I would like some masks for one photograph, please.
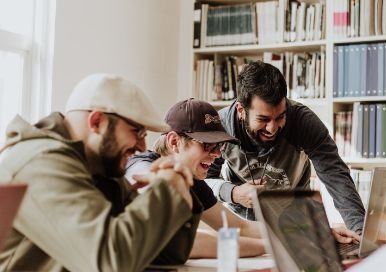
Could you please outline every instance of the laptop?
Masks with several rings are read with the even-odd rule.
[[[374,168],[372,172],[371,182],[368,202],[368,208],[367,206],[361,240],[359,244],[339,244],[339,252],[344,259],[361,258],[367,256],[383,244],[378,239],[382,225],[386,195],[386,168]]]
[[[26,184],[0,184],[0,250],[12,226],[13,221],[16,216],[18,210],[26,190],[27,186]]]
[[[275,267],[272,271],[343,271],[340,255],[338,253],[335,240],[330,228],[323,205],[320,193],[316,191],[278,191],[264,191],[255,196],[254,203],[256,218],[263,223],[261,226],[261,232],[263,237],[268,237],[266,247],[267,253],[270,253],[275,263]]]
[[[364,257],[368,255],[378,248],[382,243],[378,240],[381,229],[383,222],[384,209],[385,205],[386,197],[386,168],[377,167],[373,169],[370,192],[368,202],[368,206],[366,212],[361,241],[360,240],[359,252],[354,252],[360,257]]]

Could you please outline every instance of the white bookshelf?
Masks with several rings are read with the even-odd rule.
[[[288,42],[275,44],[263,45],[247,45],[225,46],[216,46],[204,48],[195,49],[193,50],[194,54],[212,54],[216,53],[227,54],[241,54],[245,53],[249,54],[265,52],[273,52],[280,53],[286,51],[313,51],[317,50],[326,45],[326,40],[319,40],[317,41],[312,41]]]
[[[377,102],[381,101],[386,103],[386,96],[347,97],[333,97],[332,93],[334,76],[333,71],[333,50],[335,45],[341,45],[367,43],[374,42],[386,42],[386,35],[370,36],[361,37],[335,38],[333,31],[333,10],[334,0],[303,0],[302,2],[311,3],[324,2],[326,5],[326,12],[325,39],[319,40],[305,41],[287,42],[271,44],[235,45],[237,46],[216,46],[192,49],[193,60],[192,69],[192,75],[196,61],[202,59],[209,59],[213,60],[219,56],[233,55],[240,56],[246,56],[268,52],[277,53],[282,53],[287,51],[296,52],[313,52],[323,50],[326,56],[325,69],[325,97],[321,98],[311,99],[307,98],[295,99],[301,103],[307,105],[318,114],[329,129],[332,136],[334,135],[334,112],[344,109],[352,109],[353,102]],[[362,165],[366,167],[373,166],[386,166],[386,159],[358,159],[344,158],[345,162],[351,165],[359,166]],[[211,4],[221,4],[226,5],[248,3],[266,2],[268,0],[254,0],[250,1],[240,0],[211,0],[200,2]],[[233,102],[231,101],[209,101],[218,109],[228,106]],[[193,96],[193,89],[190,89],[189,96]]]

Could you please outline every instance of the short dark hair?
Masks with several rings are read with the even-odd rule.
[[[270,64],[259,61],[246,65],[238,77],[238,97],[237,99],[245,109],[249,109],[250,107],[253,96],[257,96],[267,103],[276,106],[287,96],[287,85],[284,77],[279,69]]]

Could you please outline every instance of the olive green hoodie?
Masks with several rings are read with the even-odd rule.
[[[157,263],[180,263],[185,261],[191,248],[200,213],[193,215],[186,202],[167,182],[155,177],[149,189],[143,195],[138,195],[125,180],[106,179],[120,189],[115,199],[109,199],[97,187],[87,167],[83,144],[69,139],[69,135],[63,123],[64,117],[59,113],[54,113],[33,126],[17,116],[7,128],[7,141],[0,155],[0,170],[12,177],[12,183],[28,183],[28,189],[10,234],[0,252],[0,271],[141,271],[158,256]],[[124,204],[119,212],[113,212],[113,206]]]

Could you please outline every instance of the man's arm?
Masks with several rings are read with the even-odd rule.
[[[185,184],[180,175],[174,173],[169,176],[175,183],[171,183],[161,178],[154,176],[149,189],[126,207],[124,212],[115,218],[110,215],[110,209],[111,205],[97,189],[92,186],[91,177],[80,160],[74,159],[77,154],[70,154],[72,150],[63,150],[40,155],[33,159],[16,174],[15,179],[28,183],[29,187],[18,217],[15,222],[15,228],[61,264],[71,271],[118,271],[123,268],[127,271],[142,271],[170,240],[180,227],[192,220],[192,213],[187,202],[182,196],[180,192],[184,191],[189,194],[189,188]]]
[[[311,160],[320,180],[325,184],[328,191],[334,200],[334,204],[342,216],[348,228],[357,232],[361,232],[363,225],[365,211],[359,195],[356,190],[350,174],[349,168],[347,166],[339,156],[337,146],[330,136],[327,129],[319,118],[312,111],[305,107],[301,107],[295,119],[291,120],[292,129],[298,133],[294,141],[297,141],[299,146],[303,147],[305,152]]]
[[[197,234],[192,251],[191,250],[190,258],[217,258],[217,232],[210,230],[198,229]],[[263,240],[259,239],[252,238],[246,237],[239,237],[239,257],[253,257],[261,255],[265,253]]]
[[[326,186],[326,188],[333,199],[335,206],[340,213],[348,228],[356,232],[362,232],[363,226],[365,211],[359,195],[355,188],[354,182],[352,180],[349,169],[339,156],[337,148],[330,136],[328,135],[323,143],[317,147],[314,151],[309,154],[309,156],[313,163],[315,169],[319,178]]]
[[[219,202],[217,202],[213,207],[203,212],[202,219],[204,222],[217,231],[222,227],[222,220],[221,213],[224,209],[228,222],[228,226],[234,228],[240,228],[240,238],[239,242],[240,252],[240,257],[258,256],[264,253],[264,248],[262,240],[257,238],[261,238],[258,222],[244,220],[233,213]],[[217,239],[216,241],[216,236],[212,237],[206,237],[208,234],[204,232],[197,235],[191,256],[204,258],[205,257],[215,257]]]
[[[169,265],[182,264],[186,262],[192,249],[194,240],[196,236],[196,232],[201,216],[202,206],[200,201],[191,188],[191,193],[193,201],[193,219],[181,227],[162,250],[158,256],[152,261],[152,264]],[[140,178],[147,178],[143,176],[150,174],[154,164],[158,165],[163,161],[163,168],[156,167],[155,171],[158,172],[163,171],[163,169],[169,169],[175,167],[175,161],[170,157],[163,157],[153,164],[147,160],[139,160],[130,166],[125,176],[136,177],[138,180],[138,175],[142,175]],[[131,179],[133,183],[137,184],[135,179]]]
[[[202,220],[211,227],[215,230],[219,230],[222,226],[223,222],[222,221],[221,213],[224,209],[228,222],[228,226],[238,228],[240,229],[240,235],[243,236],[255,238],[261,238],[260,231],[260,227],[258,222],[246,220],[238,216],[225,207],[218,201],[214,206],[207,210],[203,212],[202,216]]]
[[[222,157],[218,157],[212,164],[209,169],[207,177],[205,181],[212,190],[215,196],[221,201],[227,202],[229,203],[233,203],[232,198],[232,191],[236,185],[234,185],[231,181],[227,181],[222,178],[224,177],[221,177],[221,171],[222,167],[225,162],[225,161]]]

